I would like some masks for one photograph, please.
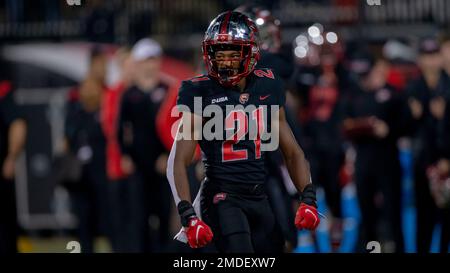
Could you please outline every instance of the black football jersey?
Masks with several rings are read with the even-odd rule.
[[[285,103],[285,95],[283,83],[270,69],[255,69],[247,78],[246,88],[242,91],[236,87],[224,87],[216,80],[206,75],[199,76],[183,82],[178,95],[177,106],[182,110],[181,105],[187,106],[190,112],[198,114],[194,107],[194,97],[201,101],[202,112],[208,106],[214,104],[219,106],[222,111],[223,121],[223,126],[214,129],[223,129],[221,139],[208,140],[203,136],[199,143],[203,156],[207,179],[214,180],[241,183],[263,183],[266,175],[264,160],[264,152],[261,148],[261,137],[249,137],[250,122],[260,130],[270,131],[271,106],[275,105],[281,108]],[[245,107],[246,111],[229,111],[229,106],[239,106]],[[203,115],[203,129],[211,118]]]

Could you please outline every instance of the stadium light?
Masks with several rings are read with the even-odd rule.
[[[338,41],[338,37],[336,33],[332,32],[328,32],[326,35],[326,39],[329,43],[334,44]]]
[[[306,46],[309,42],[307,37],[301,34],[297,36],[295,40],[297,45],[300,46]]]
[[[320,29],[316,26],[314,25],[308,28],[308,33],[311,38],[315,38],[319,36],[320,34]]]
[[[294,51],[294,53],[298,58],[302,58],[306,57],[307,53],[307,48],[306,48],[302,46],[297,46]]]
[[[314,37],[312,38],[312,42],[317,45],[322,45],[324,41],[323,37],[324,36],[320,35],[316,37]]]

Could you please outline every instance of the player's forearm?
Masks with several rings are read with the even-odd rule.
[[[189,182],[186,169],[192,162],[195,151],[198,142],[192,138],[187,137],[183,134],[183,130],[188,130],[190,136],[194,136],[195,130],[193,126],[195,117],[193,113],[185,113],[179,125],[178,132],[174,142],[168,159],[167,174],[168,181],[169,181],[174,198],[177,205],[183,200],[191,202]]]
[[[186,165],[183,161],[175,160],[174,165],[174,177],[176,189],[180,200],[185,200],[191,202],[191,197],[190,192],[189,181],[187,176]]]
[[[25,144],[26,136],[26,131],[27,129],[25,120],[19,119],[15,121],[10,125],[9,134],[8,153],[8,157],[15,159],[16,159],[22,150]]]
[[[303,151],[296,141],[294,136],[286,120],[284,110],[281,110],[279,118],[280,120],[279,126],[280,144],[281,151],[282,151],[289,174],[294,185],[299,192],[303,192],[306,186],[311,183],[309,165],[306,159]]]
[[[299,148],[292,151],[288,153],[285,157],[285,162],[289,173],[294,185],[299,192],[303,192],[303,190],[307,185],[311,183],[310,176],[309,164],[304,155],[303,151]]]

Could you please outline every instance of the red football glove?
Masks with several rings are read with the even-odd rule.
[[[297,211],[295,219],[295,225],[299,230],[303,229],[307,229],[312,230],[316,229],[320,222],[319,216],[316,207],[302,203],[301,203]]]
[[[185,231],[187,236],[188,242],[191,248],[198,248],[203,247],[210,243],[213,237],[213,235],[212,231],[208,225],[198,218],[197,217],[193,217],[189,220],[187,228],[185,226]]]

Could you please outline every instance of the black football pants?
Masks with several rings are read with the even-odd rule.
[[[219,252],[224,253],[268,253],[281,252],[283,248],[284,240],[280,229],[276,221],[265,192],[263,184],[250,184],[220,183],[213,181],[205,181],[205,184],[202,196],[202,213],[203,219],[212,229],[214,236],[213,240]]]

